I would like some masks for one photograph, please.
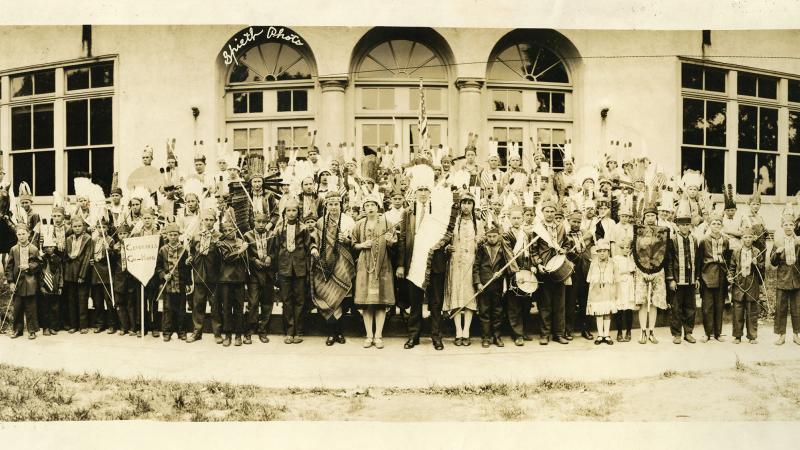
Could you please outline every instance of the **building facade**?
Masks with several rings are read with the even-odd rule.
[[[312,139],[323,152],[344,142],[359,148],[389,144],[406,160],[419,143],[417,128],[420,82],[424,87],[430,141],[460,155],[471,132],[478,135],[479,158],[485,158],[489,136],[497,140],[501,159],[511,141],[522,145],[526,153],[538,142],[556,170],[561,165],[561,145],[570,141],[578,164],[599,162],[612,141],[631,144],[633,154],[643,154],[674,174],[688,168],[704,171],[709,190],[718,194],[729,183],[743,202],[759,179],[765,187],[764,203],[783,204],[800,190],[800,86],[799,31],[642,31],[458,28],[349,27],[293,27],[277,24],[262,26],[74,26],[0,27],[0,148],[7,177],[16,187],[23,179],[32,186],[37,205],[49,205],[53,191],[72,194],[71,179],[86,172],[107,188],[115,170],[123,181],[139,164],[141,149],[150,144],[163,161],[166,139],[175,138],[182,169],[190,174],[194,141],[203,140],[211,158],[217,138],[227,138],[238,151],[266,152],[280,141],[303,154]],[[777,221],[778,211],[763,213]]]

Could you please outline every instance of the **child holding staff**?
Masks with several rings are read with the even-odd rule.
[[[734,338],[734,344],[740,344],[743,333],[743,329],[746,325],[747,340],[752,344],[757,344],[758,310],[759,306],[758,302],[761,285],[761,278],[765,272],[765,256],[763,252],[754,247],[755,235],[751,227],[743,227],[740,231],[741,247],[734,249],[727,274],[727,279],[731,289],[733,308],[733,317],[732,334]]]

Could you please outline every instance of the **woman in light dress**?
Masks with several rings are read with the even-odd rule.
[[[483,239],[484,231],[483,222],[475,217],[474,210],[475,203],[474,198],[471,194],[466,193],[461,196],[460,205],[461,211],[455,222],[452,241],[445,249],[450,255],[445,286],[444,303],[444,311],[460,311],[453,318],[456,330],[455,346],[467,346],[471,344],[469,333],[472,318],[477,308],[477,301],[472,280],[472,271],[478,242]]]
[[[394,271],[386,248],[395,244],[397,240],[394,227],[390,225],[384,214],[379,213],[379,199],[374,196],[366,196],[361,206],[366,215],[356,222],[352,234],[354,248],[358,254],[356,269],[355,296],[354,304],[361,309],[366,332],[364,348],[374,346],[379,349],[383,348],[382,332],[386,316],[386,310],[395,305],[394,288]]]

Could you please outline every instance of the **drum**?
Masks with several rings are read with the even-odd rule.
[[[549,278],[555,282],[560,283],[565,281],[570,277],[574,270],[574,265],[563,255],[559,254],[550,259],[545,266],[545,270],[547,273]]]
[[[536,291],[538,287],[538,281],[535,275],[531,271],[522,269],[516,272],[512,288],[522,292],[525,294],[530,294]]]

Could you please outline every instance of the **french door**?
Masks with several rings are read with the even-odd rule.
[[[305,158],[311,141],[309,131],[313,129],[313,120],[303,120],[301,121],[264,121],[242,122],[231,122],[227,124],[227,138],[232,144],[233,150],[244,154],[265,156],[265,149],[270,148],[274,151],[281,140],[287,150],[298,150],[298,158]]]
[[[356,125],[356,142],[358,150],[368,147],[374,150],[383,145],[396,146],[399,150],[399,157],[395,160],[402,165],[411,161],[411,155],[419,149],[421,141],[418,129],[418,119],[358,119]],[[447,143],[447,121],[443,119],[428,119],[428,134],[431,148]]]
[[[508,152],[511,142],[523,146],[522,157],[523,167],[527,169],[531,168],[533,164],[533,155],[536,143],[540,143],[546,160],[554,170],[559,170],[563,168],[563,147],[572,134],[572,124],[561,122],[529,121],[490,121],[491,136],[498,141],[498,152],[502,167],[507,167]]]

